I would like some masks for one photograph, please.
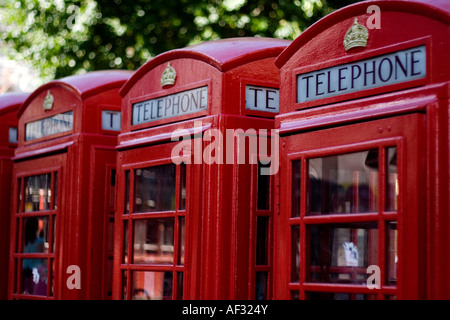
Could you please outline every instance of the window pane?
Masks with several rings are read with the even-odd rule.
[[[126,171],[125,174],[125,214],[129,213],[130,209],[130,171]]]
[[[292,227],[291,240],[291,281],[294,282],[299,282],[299,278],[300,258],[300,227],[297,225]]]
[[[22,202],[22,190],[21,188],[22,184],[22,180],[20,177],[18,180],[18,189],[17,208],[17,212],[21,212],[22,208],[21,206]]]
[[[256,228],[257,226],[256,235],[256,265],[268,265],[268,241],[269,221],[269,217],[263,216],[258,216],[256,219]]]
[[[25,212],[39,211],[48,210],[50,209],[51,187],[51,174],[44,174],[42,175],[34,176],[25,178]]]
[[[47,259],[24,259],[22,265],[22,288],[21,293],[24,294],[36,295],[47,296],[47,274],[48,270],[47,265]]]
[[[397,253],[397,222],[387,222],[386,227],[386,284],[395,285],[397,278],[397,258],[398,260]]]
[[[133,263],[146,264],[144,263],[161,264],[174,264],[174,218],[155,218],[153,219],[138,220],[134,221],[134,240]]]
[[[398,188],[398,184],[397,161],[397,147],[390,147],[392,148],[387,148],[386,153],[387,158],[386,160],[387,176],[386,180],[387,184],[386,189],[386,211],[397,211]]]
[[[255,283],[255,300],[265,300],[267,297],[267,281],[268,273],[266,272],[256,272]]]
[[[123,223],[123,263],[128,263],[129,260],[128,255],[128,233],[129,231],[128,226],[128,222],[126,219]]]
[[[173,277],[172,272],[164,272],[142,271],[133,271],[132,274],[133,281],[132,286],[132,300],[172,300],[172,287]]]
[[[49,217],[31,217],[29,218],[25,218],[23,222],[24,231],[23,234],[23,242],[24,246],[23,251],[25,253],[48,253],[49,245]]]
[[[179,251],[178,256],[179,254],[178,260],[178,264],[183,265],[184,265],[185,244],[185,219],[184,217],[180,217],[179,220]]]
[[[181,210],[185,210],[186,206],[186,165],[185,163],[181,163],[180,166],[180,190],[179,209]]]
[[[177,300],[182,300],[183,298],[183,274],[182,272],[178,272],[177,275],[178,279],[177,288]]]
[[[326,282],[353,283],[365,284],[368,276],[366,272],[369,265],[378,265],[378,232],[377,223],[367,223],[329,224],[308,226],[309,259],[309,269],[307,273],[308,281]]]
[[[57,210],[57,208],[58,202],[57,204],[58,196],[57,198],[58,192],[58,172],[55,172],[54,175],[54,180],[55,178],[54,185],[54,200],[53,209],[56,210]]]
[[[306,296],[308,300],[377,300],[377,295],[375,294],[369,295],[371,294],[364,294],[344,293],[322,292],[308,292],[307,291]]]
[[[135,188],[136,192],[135,197],[135,212],[147,212],[162,211],[175,210],[175,180],[176,168],[174,164],[166,165],[135,170]]]
[[[373,150],[340,155],[319,158],[309,159],[308,163],[309,177],[309,214],[352,213],[378,212],[378,149],[371,149]]]
[[[301,176],[301,160],[297,160],[292,162],[292,217],[299,217],[300,215],[300,198]]]
[[[270,175],[262,175],[261,173],[261,169],[264,168],[270,168],[271,165],[270,162],[267,164],[263,164],[259,162],[258,163],[258,167],[257,190],[257,210],[270,210]]]

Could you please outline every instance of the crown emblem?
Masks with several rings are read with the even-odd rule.
[[[51,90],[47,91],[47,94],[45,98],[43,103],[43,107],[44,111],[47,111],[52,110],[53,106],[54,98],[51,94],[50,91]]]
[[[357,47],[366,47],[368,38],[369,36],[368,31],[366,27],[358,23],[357,17],[356,19],[355,17],[354,23],[351,28],[347,31],[346,35],[345,35],[343,43],[346,51],[347,51],[352,48]]]
[[[174,68],[170,65],[170,61],[168,64],[168,65],[164,71],[161,78],[161,84],[163,87],[169,85],[173,85],[175,82],[176,76],[176,72]]]

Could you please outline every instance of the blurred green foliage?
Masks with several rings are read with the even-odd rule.
[[[294,39],[310,25],[336,9],[358,1],[306,0],[281,0],[275,1],[251,0],[85,0],[0,0],[0,51],[17,60],[30,61],[40,73],[44,81],[88,71],[113,68],[135,70],[150,58],[165,51],[209,40],[232,37],[259,36]]]

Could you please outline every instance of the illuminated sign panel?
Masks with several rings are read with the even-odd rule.
[[[359,61],[336,66],[298,75],[297,76],[297,103],[316,100],[369,89],[381,87],[424,78],[426,77],[426,48],[425,45],[416,47]]]
[[[61,114],[54,115],[54,116],[27,123],[25,126],[25,140],[28,141],[50,136],[70,131],[73,129],[73,110],[65,113]]]
[[[208,87],[206,86],[197,88],[161,97],[140,102],[133,104],[133,110],[132,125],[134,125],[151,122],[194,113],[207,110],[208,104]]]

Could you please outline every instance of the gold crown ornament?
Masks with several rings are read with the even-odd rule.
[[[161,78],[161,83],[162,87],[169,85],[173,85],[175,82],[176,76],[176,72],[174,68],[170,65],[170,61],[168,64],[168,65],[164,71]]]
[[[346,35],[345,35],[343,43],[346,51],[347,51],[352,48],[357,47],[366,47],[369,35],[368,31],[366,27],[358,23],[358,19],[356,18],[355,17],[354,23],[351,28],[347,31]]]
[[[49,89],[43,103],[43,107],[44,111],[48,111],[52,110],[53,106],[54,99],[53,94],[52,96]]]

